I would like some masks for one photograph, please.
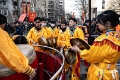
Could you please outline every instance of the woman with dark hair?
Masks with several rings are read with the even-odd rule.
[[[17,44],[27,44],[28,42],[25,36],[20,35],[18,36],[14,39],[14,43]]]
[[[115,12],[111,10],[108,10],[104,12],[100,14],[99,14],[97,18],[98,24],[99,29],[104,33],[95,39],[93,44],[90,48],[89,50],[80,50],[77,46],[73,46],[72,48],[75,52],[79,52],[81,57],[82,58],[89,62],[90,64],[91,62],[91,64],[88,71],[87,77],[88,79],[86,80],[119,80],[118,72],[116,68],[116,64],[120,56],[120,33],[117,31],[116,31],[115,27],[119,26],[119,15]]]

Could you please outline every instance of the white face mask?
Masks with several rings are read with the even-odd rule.
[[[46,26],[46,23],[41,23],[41,26]]]
[[[54,27],[55,25],[56,24],[51,24],[51,27]]]

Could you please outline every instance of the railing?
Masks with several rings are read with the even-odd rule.
[[[42,45],[32,45],[35,47],[42,47],[50,49],[56,51],[60,56],[61,54],[62,59],[62,63],[60,68],[59,69],[50,79],[51,80],[55,80],[64,69],[63,70],[64,66],[65,60],[63,53],[62,53],[56,49],[54,48]]]
[[[91,37],[98,37],[100,35],[91,35]],[[85,35],[85,37],[86,37],[86,36]]]
[[[98,37],[100,35],[91,35],[91,37]]]

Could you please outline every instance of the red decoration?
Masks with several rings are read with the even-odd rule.
[[[23,22],[27,14],[21,14],[21,15],[18,20],[19,22]]]
[[[34,22],[34,20],[36,17],[36,13],[34,12],[30,12],[29,15],[29,19],[28,17],[29,22]]]
[[[77,53],[78,62],[75,68],[75,72],[78,78],[80,78],[80,73],[78,71],[80,67],[80,63],[81,61],[79,53]]]

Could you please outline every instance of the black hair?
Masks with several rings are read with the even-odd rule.
[[[7,23],[7,19],[4,15],[0,14],[0,25],[3,24]]]
[[[46,21],[46,19],[45,18],[41,18],[41,21]]]
[[[104,25],[108,22],[106,21],[109,21],[112,27],[116,27],[119,23],[119,16],[115,11],[109,10],[107,10],[97,16],[97,22]]]
[[[65,24],[67,27],[67,22],[63,21],[62,23],[61,21],[61,24]]]
[[[18,24],[16,23],[20,24],[20,22],[18,20],[14,22],[14,24]]]
[[[88,23],[89,21],[90,20],[85,20],[85,23]]]
[[[72,20],[77,23],[77,20],[75,18],[71,18],[68,20]]]
[[[27,44],[28,42],[25,36],[19,35],[21,36],[17,36],[14,40],[14,43],[17,44]]]
[[[37,17],[33,20],[35,21],[40,20],[41,22],[41,18],[39,17]]]
[[[54,23],[55,24],[56,23],[53,19],[50,23]]]

